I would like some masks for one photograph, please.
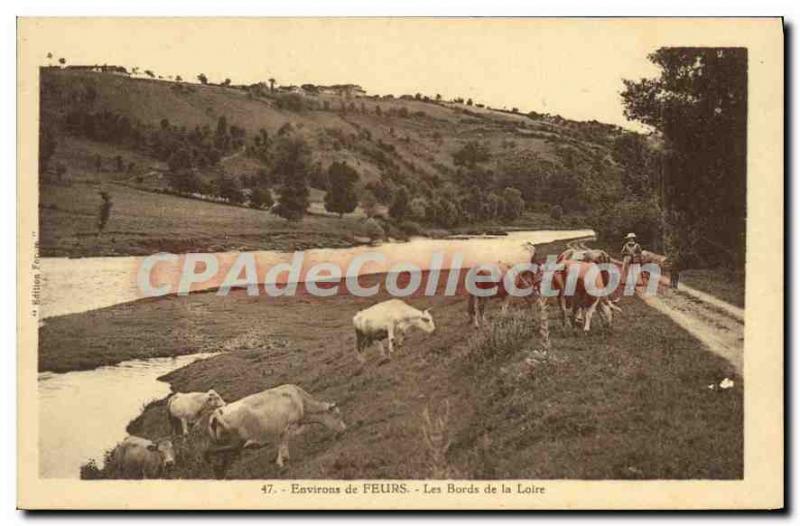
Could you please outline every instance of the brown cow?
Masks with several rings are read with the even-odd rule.
[[[594,296],[586,287],[588,274],[597,268],[594,263],[565,260],[562,268],[554,271],[552,276],[552,290],[557,291],[557,295],[562,314],[562,319],[565,326],[576,326],[579,312],[585,311],[583,332],[588,332],[591,327],[591,321],[594,313],[599,305],[602,318],[610,329],[614,310],[622,311],[609,300],[610,292],[605,296]],[[608,282],[603,272],[597,271],[594,280],[594,287],[598,290],[604,290]],[[575,276],[575,291],[568,290],[569,276]],[[570,321],[567,312],[570,307],[572,308],[572,318]]]
[[[467,312],[471,322],[475,328],[480,328],[482,324],[486,322],[486,306],[491,299],[498,298],[502,300],[501,313],[506,314],[513,295],[506,289],[506,282],[513,267],[500,261],[497,265],[499,272],[499,279],[495,280],[480,281],[475,283],[475,287],[482,290],[496,289],[494,293],[488,296],[479,296],[471,293],[467,290],[468,297]],[[521,297],[529,303],[534,299],[538,289],[537,285],[539,275],[529,270],[519,271],[514,279],[515,287],[523,292]],[[491,271],[484,269],[476,270],[470,269],[474,274],[483,278],[493,276]],[[526,290],[531,291],[526,294]]]

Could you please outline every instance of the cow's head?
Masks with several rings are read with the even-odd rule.
[[[161,455],[164,467],[168,469],[172,467],[175,463],[175,453],[173,444],[170,439],[164,438],[166,439],[160,439],[155,442],[148,445],[147,449],[150,451],[157,452]]]
[[[205,405],[206,409],[213,410],[222,407],[226,405],[225,401],[222,398],[214,389],[210,389],[212,390],[207,391]]]
[[[435,329],[435,324],[431,314],[431,309],[426,309],[415,321],[415,325],[420,329],[427,333],[432,333]]]
[[[327,403],[327,409],[318,415],[318,421],[324,425],[329,429],[338,433],[344,432],[347,427],[343,420],[340,410],[335,402]]]

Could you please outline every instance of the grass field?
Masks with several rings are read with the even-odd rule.
[[[745,307],[745,279],[744,272],[735,272],[723,269],[692,269],[681,272],[680,277],[680,281],[685,284],[739,307]]]
[[[292,459],[282,471],[274,465],[275,447],[243,452],[228,471],[229,478],[578,478],[582,479],[735,478],[742,477],[742,381],[727,362],[705,350],[699,342],[635,298],[623,299],[624,312],[612,331],[597,330],[586,336],[551,323],[552,350],[548,358],[529,366],[524,359],[539,346],[530,312],[521,303],[502,319],[496,305],[491,305],[492,327],[477,332],[468,325],[463,298],[414,298],[408,301],[418,308],[433,307],[437,330],[431,336],[413,332],[391,362],[380,365],[374,349],[369,353],[367,366],[359,368],[354,356],[353,313],[382,298],[279,298],[249,297],[240,291],[223,298],[207,293],[130,304],[50,321],[40,331],[43,354],[55,364],[83,342],[118,358],[150,349],[171,353],[217,350],[226,352],[175,371],[163,378],[177,391],[217,390],[228,402],[282,383],[297,383],[320,399],[338,401],[349,428],[339,437],[315,428],[292,440]],[[202,423],[179,446],[178,466],[170,476],[177,478],[212,478],[214,473],[200,457],[206,442]],[[131,434],[156,438],[169,432],[163,399],[149,404],[128,428]],[[442,419],[443,442],[432,446],[423,440],[424,410],[441,417],[447,406],[449,418]],[[729,390],[707,389],[725,377],[735,378],[735,387]]]

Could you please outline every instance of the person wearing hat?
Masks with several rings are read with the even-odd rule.
[[[623,260],[623,279],[626,279],[628,275],[628,269],[631,264],[638,265],[641,263],[641,257],[642,251],[641,247],[636,240],[636,234],[631,232],[625,236],[626,241],[622,248],[621,253]]]

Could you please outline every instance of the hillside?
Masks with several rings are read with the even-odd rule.
[[[272,240],[260,238],[257,232],[303,231],[307,241],[319,232],[338,232],[338,243],[346,244],[363,235],[366,193],[378,201],[365,212],[384,216],[400,186],[408,189],[412,205],[406,219],[415,224],[383,223],[388,235],[419,233],[419,229],[447,229],[517,225],[529,227],[584,225],[606,215],[635,185],[631,206],[646,205],[652,197],[647,174],[641,170],[650,148],[643,136],[595,122],[572,122],[556,116],[507,112],[421,96],[352,97],[273,92],[260,86],[196,85],[94,72],[42,68],[41,91],[42,144],[55,142],[54,153],[42,163],[42,231],[40,246],[43,255],[112,255],[151,252],[155,249],[175,249],[170,242],[179,235],[191,250],[273,248]],[[310,151],[311,218],[297,224],[284,221],[265,210],[247,210],[204,202],[190,204],[174,193],[245,205],[255,186],[266,185],[274,198],[282,177],[274,165],[275,143],[286,135],[304,140]],[[342,223],[325,215],[323,204],[328,166],[337,161],[346,163],[358,173],[357,191],[362,205]],[[225,215],[229,226],[255,224],[253,234],[235,240],[243,232],[227,232],[215,226],[187,229],[188,223],[205,222],[204,214]],[[107,230],[97,237],[98,191],[109,191],[114,202]],[[192,187],[177,187],[174,175],[181,169],[175,153],[186,145]],[[641,232],[642,214],[629,214],[626,224],[612,224],[615,233],[636,225]],[[233,186],[230,198],[220,187]],[[522,198],[513,208],[506,203]]]

